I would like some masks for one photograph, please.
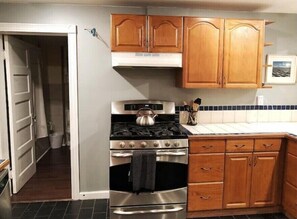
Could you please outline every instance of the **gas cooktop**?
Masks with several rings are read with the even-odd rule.
[[[142,139],[178,139],[187,138],[187,134],[188,134],[187,130],[183,128],[180,124],[173,122],[165,122],[155,123],[154,125],[150,126],[140,126],[135,123],[120,122],[118,123],[113,123],[111,128],[111,132],[110,139],[113,140],[129,140],[133,139],[137,140]]]

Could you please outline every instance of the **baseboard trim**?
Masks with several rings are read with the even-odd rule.
[[[38,163],[45,155],[51,148],[50,146],[37,160],[36,163]]]
[[[95,199],[109,199],[109,190],[101,190],[101,191],[85,192],[80,192],[79,194],[79,198],[80,200]]]

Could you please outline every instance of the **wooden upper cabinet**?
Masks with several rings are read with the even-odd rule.
[[[214,87],[212,88],[221,87],[222,73],[223,38],[224,19],[206,18],[184,17],[184,41],[183,64],[182,82],[181,86],[187,88]]]
[[[173,52],[182,52],[182,32],[183,26],[182,17],[172,16],[155,16],[135,15],[119,14],[115,14],[111,16],[111,50],[119,52],[164,52],[168,53]]]
[[[122,15],[111,15],[111,51],[126,51],[143,52],[147,51],[146,42],[146,16],[138,15],[126,15],[120,14]]]
[[[225,88],[257,88],[262,86],[262,79],[261,75],[262,67],[262,54],[264,43],[264,34],[265,20],[243,20],[225,19],[224,46],[224,70],[223,68],[224,76],[223,80]]]
[[[277,201],[278,193],[277,189],[279,174],[279,163],[278,159],[279,153],[277,152],[258,152],[253,154],[253,162],[252,181],[251,188],[250,207],[258,207],[273,206],[277,205],[278,199]]]
[[[148,50],[150,52],[182,52],[182,32],[183,26],[182,17],[170,16],[148,16],[149,41],[149,45]]]

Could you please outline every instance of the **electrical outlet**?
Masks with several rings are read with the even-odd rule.
[[[264,96],[260,95],[261,96],[257,96],[256,101],[257,105],[264,105]]]

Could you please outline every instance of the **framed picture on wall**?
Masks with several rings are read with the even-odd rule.
[[[270,84],[294,84],[296,81],[296,66],[297,56],[287,55],[267,55],[266,60],[266,78],[265,83]]]

